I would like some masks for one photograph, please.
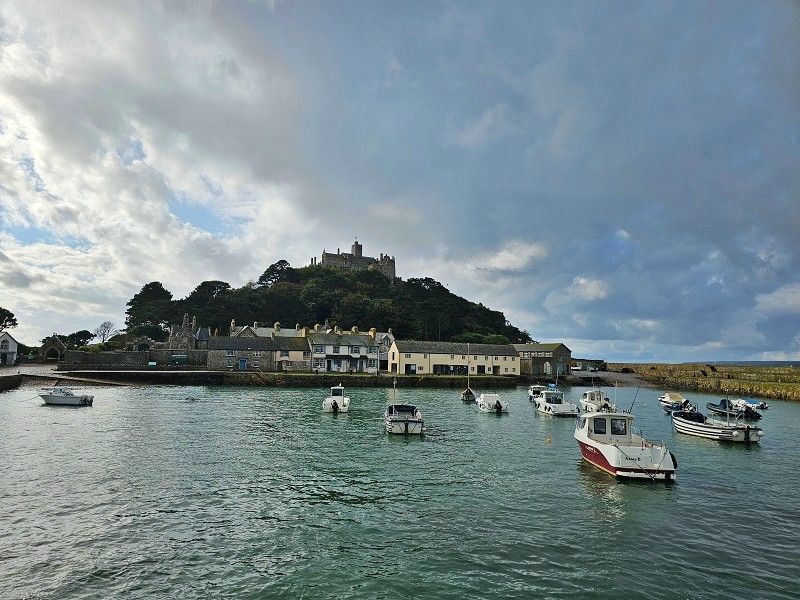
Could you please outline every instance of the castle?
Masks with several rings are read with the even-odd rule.
[[[351,247],[351,253],[341,253],[338,248],[336,254],[328,253],[323,250],[321,261],[318,264],[316,258],[312,258],[311,265],[318,265],[345,270],[366,270],[370,269],[375,270],[383,274],[393,282],[396,278],[395,269],[395,258],[388,255],[380,254],[380,258],[368,257],[362,255],[363,246],[356,240]]]

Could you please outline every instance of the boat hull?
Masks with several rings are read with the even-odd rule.
[[[699,423],[678,417],[673,414],[672,419],[673,425],[677,432],[692,436],[721,441],[740,443],[758,443],[762,435],[762,430],[757,427],[752,427],[748,425],[737,425],[727,426],[720,424]]]
[[[385,419],[385,428],[387,432],[391,434],[412,435],[421,435],[423,432],[424,421],[420,419],[421,420]]]
[[[335,399],[339,408],[336,412],[343,413],[348,413],[350,401],[349,397],[337,397]],[[330,397],[324,400],[322,407],[323,412],[327,413],[331,413],[335,412],[333,408],[333,404],[334,398]]]
[[[540,401],[536,401],[536,407],[538,412],[556,417],[577,417],[579,413],[578,406],[570,403],[560,404],[551,404]]]
[[[66,396],[42,394],[40,396],[46,405],[65,406],[91,406],[93,403],[93,396]]]
[[[602,447],[578,439],[583,459],[598,468],[618,478],[633,479],[671,481],[675,479],[675,472],[674,463],[671,455],[665,448],[655,453],[658,458],[658,462],[653,460],[654,452],[637,452],[635,447],[625,449],[625,454],[621,454],[617,448],[613,446]]]

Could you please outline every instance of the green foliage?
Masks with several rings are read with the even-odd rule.
[[[13,313],[10,311],[0,306],[0,331],[7,329],[13,328],[18,326],[18,323]]]
[[[79,348],[88,345],[89,341],[95,337],[93,333],[87,330],[80,330],[80,331],[72,333],[68,335],[56,334],[56,337],[64,343],[67,348]],[[40,340],[42,344],[49,338],[45,338]]]
[[[149,338],[155,341],[166,341],[168,338],[168,332],[156,325],[141,325],[137,326],[131,327],[127,330],[128,337],[133,338],[144,337]]]
[[[179,323],[185,311],[198,319],[197,323],[226,336],[232,318],[240,325],[255,323],[271,325],[278,320],[286,328],[296,324],[312,326],[327,321],[347,329],[356,326],[363,331],[373,327],[386,332],[390,327],[399,339],[455,340],[497,344],[531,342],[530,334],[510,324],[502,313],[452,294],[445,286],[431,278],[416,278],[393,282],[377,271],[344,271],[315,265],[294,269],[283,259],[267,268],[257,282],[236,289],[221,281],[203,281],[184,299],[172,301],[172,296],[158,281],[147,284],[128,304],[128,332],[133,335],[147,335],[158,341],[155,331],[160,331],[166,340],[164,328],[170,323]]]

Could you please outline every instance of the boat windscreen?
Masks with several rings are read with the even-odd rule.
[[[413,413],[416,411],[416,407],[412,405],[393,405],[394,413]]]
[[[343,388],[335,387],[331,389],[331,396],[343,396]]]

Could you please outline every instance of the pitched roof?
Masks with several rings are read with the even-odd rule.
[[[526,351],[553,351],[563,346],[565,348],[569,351],[569,348],[562,343],[552,343],[546,344],[534,343],[532,344],[514,344],[514,348],[519,352]]]
[[[12,340],[16,343],[19,344],[19,343],[11,334],[6,331],[0,331],[0,336],[6,336]]]
[[[313,344],[325,345],[348,346],[358,345],[369,346],[375,346],[375,339],[368,335],[354,334],[316,333],[309,333],[307,337]]]
[[[458,342],[438,342],[406,340],[394,340],[399,352],[409,353],[413,353],[477,355],[479,354],[501,356],[517,356],[518,353],[512,345],[488,344],[478,344]]]
[[[277,337],[272,340],[277,350],[292,351],[309,351],[310,349],[309,340],[304,337]]]
[[[278,349],[272,338],[257,338],[219,337],[211,337],[208,342],[208,350],[248,350],[273,351]]]

